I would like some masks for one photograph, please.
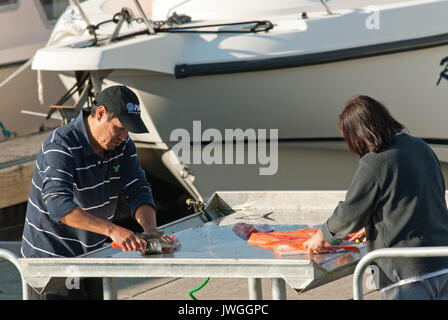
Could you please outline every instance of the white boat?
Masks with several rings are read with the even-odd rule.
[[[7,130],[19,135],[35,132],[43,125],[47,126],[58,125],[60,122],[47,122],[33,116],[26,116],[20,113],[22,107],[31,111],[44,113],[48,112],[48,106],[43,107],[39,101],[38,90],[37,73],[30,68],[31,60],[37,49],[45,46],[60,15],[68,5],[68,0],[35,0],[31,1],[21,0],[0,0],[0,9],[0,56],[0,121]],[[43,82],[53,89],[43,93],[43,100],[51,101],[65,92],[57,77],[53,74],[45,72],[41,74]],[[0,129],[0,140],[4,137]]]
[[[281,0],[276,1],[258,0],[235,1],[191,0],[139,1],[144,5],[141,11],[137,1],[92,0],[81,4],[75,16],[73,7],[61,17],[54,32],[71,29],[66,25],[77,26],[78,30],[37,51],[33,61],[33,69],[57,72],[68,89],[75,83],[74,72],[88,71],[95,92],[112,84],[123,84],[133,89],[140,98],[143,118],[149,128],[150,134],[132,135],[138,146],[143,166],[150,172],[167,180],[177,180],[195,199],[203,199],[216,190],[347,189],[357,164],[356,158],[348,152],[338,133],[336,121],[344,102],[358,94],[368,94],[385,103],[397,119],[406,125],[411,134],[428,140],[442,161],[448,161],[448,110],[446,103],[448,92],[447,62],[448,52],[448,27],[446,20],[448,1],[435,0],[393,1],[333,1],[329,2]],[[225,135],[225,129],[243,129],[235,139],[246,139],[244,159],[225,158],[235,137]],[[186,159],[179,151],[179,137],[186,137],[192,145],[202,144],[197,158]],[[271,143],[277,140],[271,128],[278,131],[278,144],[268,143],[268,151],[264,158],[258,153],[249,161],[251,151],[262,150],[263,129]],[[218,140],[213,153],[209,144],[210,136]],[[122,7],[128,7],[132,19],[120,13]],[[169,20],[182,20],[180,25],[161,24]],[[270,148],[279,157],[268,159]],[[116,23],[99,23],[113,18]],[[269,171],[264,176],[260,167]]]

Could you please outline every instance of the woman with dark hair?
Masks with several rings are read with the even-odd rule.
[[[321,227],[319,231],[305,244],[310,254],[318,254],[326,242],[333,245],[339,244],[350,233],[360,230],[357,236],[366,236],[368,252],[382,248],[407,247],[448,246],[448,212],[445,199],[445,184],[439,161],[433,151],[423,140],[409,135],[402,131],[406,128],[393,118],[386,108],[379,102],[369,96],[359,96],[348,101],[339,117],[338,127],[350,150],[360,158],[358,167],[345,199],[338,204],[332,215]],[[448,299],[448,258],[388,258],[378,259],[375,264],[378,271],[374,276],[377,288],[381,289],[383,299]]]

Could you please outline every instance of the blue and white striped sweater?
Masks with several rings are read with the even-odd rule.
[[[29,197],[22,241],[22,256],[27,257],[70,257],[79,255],[101,247],[107,237],[102,235],[71,227],[58,221],[78,206],[89,213],[107,220],[112,220],[119,196],[131,207],[132,215],[140,205],[146,203],[155,207],[150,186],[137,158],[133,141],[129,138],[114,150],[105,152],[103,160],[96,155],[90,145],[82,116],[88,116],[88,111],[83,111],[74,121],[53,131],[44,142],[37,158]]]

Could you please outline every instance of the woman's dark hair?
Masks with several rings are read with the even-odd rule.
[[[368,96],[360,95],[348,101],[339,117],[338,126],[350,150],[355,154],[361,157],[370,152],[377,153],[394,144],[394,135],[399,132],[405,129],[404,125],[395,120],[383,104]]]

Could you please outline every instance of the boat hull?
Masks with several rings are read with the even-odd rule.
[[[201,120],[203,128],[215,128],[219,130],[238,128],[274,128],[279,129],[279,139],[319,138],[338,137],[336,121],[345,101],[358,94],[369,95],[384,103],[398,120],[405,124],[411,134],[424,138],[441,139],[448,139],[448,133],[446,129],[448,114],[446,103],[448,95],[448,80],[444,79],[437,85],[440,75],[444,68],[440,63],[448,54],[446,46],[431,48],[310,66],[264,71],[194,77],[183,79],[177,79],[171,75],[143,71],[115,70],[106,78],[113,83],[124,83],[137,91],[144,107],[148,110],[162,140],[168,141],[172,131],[177,128],[191,129],[193,120]]]
[[[358,94],[370,95],[386,105],[396,119],[403,123],[412,135],[429,140],[441,161],[448,161],[448,155],[445,146],[448,142],[448,109],[446,103],[448,95],[448,80],[439,77],[445,66],[440,63],[448,54],[445,46],[435,47],[307,66],[261,71],[191,77],[177,80],[173,75],[137,70],[114,70],[103,79],[103,87],[115,84],[124,84],[135,90],[140,98],[144,119],[150,129],[151,134],[133,135],[134,141],[166,145],[166,151],[180,142],[171,136],[176,129],[183,129],[189,132],[192,144],[202,142],[202,150],[206,146],[202,134],[206,129],[215,129],[222,134],[224,146],[226,129],[278,130],[278,170],[272,175],[260,175],[262,164],[247,163],[248,141],[246,141],[246,160],[242,163],[229,163],[217,164],[194,163],[193,157],[186,161],[196,179],[194,183],[202,195],[209,195],[213,190],[270,189],[347,189],[356,168],[357,160],[347,149],[340,139],[336,123],[345,101]],[[199,135],[194,133],[194,121],[200,121],[201,131]]]

